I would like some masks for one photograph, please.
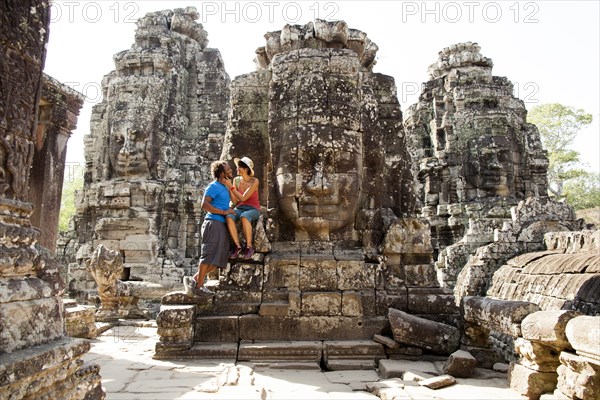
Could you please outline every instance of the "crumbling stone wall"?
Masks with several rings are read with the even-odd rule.
[[[481,54],[479,44],[469,42],[456,44],[442,50],[437,61],[429,67],[430,80],[426,82],[417,104],[411,106],[404,117],[409,151],[413,158],[413,173],[416,179],[416,190],[421,216],[431,222],[432,242],[437,260],[438,278],[444,287],[453,288],[459,272],[475,249],[492,241],[494,231],[510,220],[510,208],[530,196],[545,196],[547,188],[546,173],[548,162],[535,126],[526,122],[526,110],[523,102],[513,96],[513,86],[507,78],[492,76],[493,61]]]
[[[552,232],[544,235],[546,251],[528,253],[510,260],[495,272],[488,295],[500,299],[529,301],[537,304],[544,310],[570,310],[589,315],[600,315],[600,299],[598,288],[600,281],[600,231],[579,231],[575,232]]]
[[[182,276],[196,266],[199,249],[199,233],[201,218],[200,200],[205,183],[211,180],[209,166],[221,153],[227,115],[229,77],[225,71],[219,51],[207,47],[207,33],[196,20],[199,15],[193,7],[179,9],[149,13],[138,21],[134,44],[131,48],[115,55],[115,69],[103,78],[103,100],[93,108],[90,134],[84,138],[86,160],[83,191],[78,195],[73,238],[77,245],[65,241],[63,253],[71,262],[69,269],[71,294],[83,299],[95,293],[95,283],[85,268],[85,262],[100,243],[123,257],[123,279],[147,281],[169,287],[180,285]]]
[[[583,229],[584,221],[576,219],[573,208],[565,203],[556,201],[548,197],[532,197],[511,208],[511,220],[503,225],[502,229],[495,229],[492,243],[478,248],[472,254],[458,275],[454,291],[457,303],[465,296],[484,296],[492,283],[492,277],[496,271],[510,259],[522,254],[545,249],[544,234],[548,232],[571,231]],[[440,259],[457,252],[461,242],[443,252]]]
[[[59,275],[60,266],[47,249],[36,246],[40,232],[32,226],[31,217],[33,210],[29,197],[30,170],[35,155],[37,111],[43,86],[42,73],[45,56],[45,45],[48,39],[50,5],[48,1],[30,0],[18,2],[0,2],[0,210],[0,335],[0,398],[26,398],[103,399],[98,366],[94,364],[84,364],[81,358],[89,349],[89,341],[65,338],[62,301],[61,296],[64,285]],[[56,174],[62,174],[63,170],[55,170]],[[57,208],[52,216],[56,220]]]

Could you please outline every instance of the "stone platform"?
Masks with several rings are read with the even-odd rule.
[[[114,328],[102,334],[92,341],[92,348],[84,357],[85,362],[94,362],[101,366],[103,387],[109,399],[223,399],[332,399],[377,400],[381,398],[426,399],[508,399],[527,399],[509,388],[505,373],[476,368],[473,378],[457,378],[454,385],[434,390],[400,378],[386,378],[374,370],[344,370],[324,371],[315,363],[287,362],[234,362],[232,358],[218,359],[186,359],[158,360],[153,357],[153,347],[158,339],[156,328],[131,326]],[[441,374],[442,361],[416,361],[400,360],[387,368],[411,372],[414,376],[429,373]]]

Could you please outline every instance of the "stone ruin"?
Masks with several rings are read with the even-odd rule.
[[[100,384],[99,365],[85,363],[81,358],[90,348],[89,341],[65,337],[62,293],[65,287],[60,275],[63,267],[57,261],[51,251],[41,246],[57,234],[50,226],[47,236],[36,227],[51,223],[56,225],[58,217],[57,201],[60,197],[61,185],[52,186],[51,181],[57,177],[61,184],[64,167],[64,150],[82,103],[82,96],[42,74],[50,19],[50,2],[42,0],[27,0],[19,2],[0,2],[0,316],[0,399],[36,398],[87,399],[104,399],[104,393]],[[33,208],[49,199],[40,209]]]
[[[501,229],[505,223],[511,222],[511,207],[530,197],[546,196],[548,161],[535,126],[526,122],[526,110],[523,102],[513,96],[513,84],[506,78],[492,75],[493,60],[481,55],[479,45],[468,42],[451,46],[442,50],[437,61],[429,67],[429,81],[425,83],[418,103],[411,106],[406,113],[405,126],[409,150],[413,157],[413,173],[416,178],[419,215],[430,223],[438,278],[443,287],[454,288],[459,273],[475,249],[492,242],[495,229]]]
[[[93,107],[90,134],[84,138],[86,160],[83,189],[78,197],[74,228],[62,241],[58,251],[69,266],[69,293],[79,299],[86,301],[95,296],[96,286],[84,263],[100,244],[117,252],[123,257],[123,274],[119,278],[125,281],[142,281],[166,287],[162,294],[181,284],[182,277],[195,267],[199,254],[199,231],[201,220],[200,200],[205,183],[211,180],[209,164],[220,157],[227,113],[229,79],[218,50],[207,48],[207,34],[196,20],[198,15],[194,8],[149,13],[138,21],[134,44],[131,48],[114,55],[116,69],[103,78],[103,101]]]
[[[547,278],[542,266],[529,277],[514,256],[545,249],[544,233],[582,229],[571,208],[545,197],[547,160],[536,127],[527,123],[524,103],[512,95],[512,85],[506,78],[492,77],[492,63],[473,42],[454,45],[441,52],[418,103],[409,109],[403,123],[393,78],[372,71],[378,47],[363,32],[350,28],[342,21],[289,26],[265,35],[266,45],[256,50],[257,70],[229,81],[217,50],[206,49],[206,37],[193,8],[151,13],[140,19],[133,49],[115,55],[116,70],[104,78],[104,101],[93,109],[92,132],[86,139],[86,175],[70,240],[60,250],[69,259],[70,291],[87,300],[101,292],[103,312],[110,318],[125,316],[137,300],[163,299],[157,319],[159,338],[155,358],[214,358],[256,362],[309,361],[329,369],[373,367],[378,360],[420,356],[424,353],[451,354],[448,369],[469,350],[478,365],[491,367],[493,362],[518,359],[524,318],[540,310],[570,309],[571,315],[598,314],[597,259],[591,256],[577,264],[588,280],[573,273],[571,260],[557,261],[556,278]],[[246,155],[254,160],[263,208],[255,229],[255,254],[251,260],[234,259],[220,274],[215,296],[199,297],[177,291],[161,296],[197,266],[201,190],[211,179],[207,166],[218,157],[227,160]],[[597,379],[597,361],[572,362],[579,354],[564,361],[565,389],[582,373],[589,380]],[[570,281],[569,291],[540,293],[533,282],[549,283],[553,279]],[[527,387],[512,385],[519,391],[537,393],[535,377]],[[136,289],[140,280],[163,290]],[[91,275],[106,276],[97,289]],[[523,255],[526,264],[539,257]]]
[[[231,84],[231,106],[222,158],[227,159],[243,154],[253,158],[262,187],[264,228],[270,246],[255,254],[251,260],[232,260],[221,276],[214,299],[197,299],[178,292],[165,296],[158,320],[161,342],[157,346],[157,357],[228,357],[240,351],[238,359],[274,358],[287,356],[283,348],[257,351],[254,341],[308,341],[294,356],[297,360],[310,359],[321,353],[323,339],[329,348],[328,366],[362,350],[383,356],[383,347],[367,341],[387,327],[387,309],[393,307],[446,322],[458,320],[458,309],[435,281],[428,226],[412,217],[414,204],[400,109],[393,78],[371,71],[377,47],[363,32],[348,28],[345,22],[316,21],[303,26],[287,26],[281,31],[267,33],[267,45],[256,50],[258,71],[237,77]],[[368,340],[354,348],[336,344],[339,340]],[[427,298],[433,298],[438,307],[427,306]],[[193,347],[195,341],[206,342]]]

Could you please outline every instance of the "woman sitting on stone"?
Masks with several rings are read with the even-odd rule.
[[[230,254],[230,258],[237,258],[242,251],[236,225],[236,220],[241,219],[242,230],[246,240],[246,247],[243,253],[243,259],[250,259],[254,253],[252,245],[252,222],[258,220],[260,213],[260,205],[258,197],[259,180],[254,177],[254,165],[252,160],[247,157],[233,159],[237,169],[237,177],[234,178],[233,184],[230,188],[230,195],[231,201],[235,207],[234,210],[235,214],[231,214],[227,215],[226,222],[230,235],[235,243],[236,247]]]

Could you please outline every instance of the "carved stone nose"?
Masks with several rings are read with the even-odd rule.
[[[306,188],[307,192],[313,195],[320,196],[329,195],[332,191],[331,186],[327,179],[321,170],[316,170],[313,175],[312,179],[307,183]]]

